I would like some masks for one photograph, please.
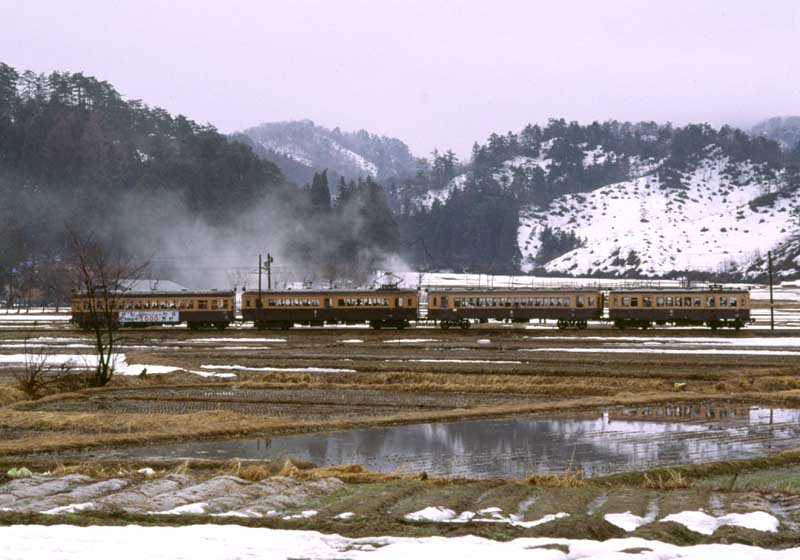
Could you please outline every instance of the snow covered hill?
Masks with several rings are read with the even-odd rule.
[[[728,158],[712,150],[683,180],[686,189],[665,188],[656,173],[600,188],[585,194],[567,195],[557,198],[545,209],[530,207],[523,210],[518,240],[524,259],[523,269],[532,270],[540,246],[539,237],[545,226],[557,231],[574,232],[585,244],[543,264],[546,271],[574,274],[633,275],[659,276],[678,271],[726,272],[745,268],[768,251],[790,240],[796,232],[796,223],[789,211],[800,202],[799,197],[763,196],[778,189],[778,182],[765,182],[754,165],[738,164],[738,180],[734,182],[726,171],[729,163]]]
[[[663,276],[686,271],[758,273],[763,271],[767,251],[776,250],[776,269],[787,275],[797,274],[800,269],[800,219],[791,212],[800,205],[800,193],[787,193],[781,173],[770,173],[763,165],[733,162],[720,148],[712,145],[705,148],[699,161],[682,174],[679,187],[665,184],[659,172],[662,161],[628,158],[629,179],[586,192],[559,196],[544,206],[528,205],[521,208],[518,241],[524,273],[536,270],[573,275],[630,276]],[[537,158],[517,156],[504,162],[492,175],[499,188],[507,188],[517,170],[528,173],[537,168],[546,174],[553,163],[545,145]],[[575,234],[579,245],[554,258],[542,260],[542,234],[546,229],[555,236]],[[454,191],[469,185],[468,173],[457,176],[443,190],[427,192],[415,201],[421,206],[430,207],[436,199],[444,203]],[[584,147],[584,165],[586,169],[626,157],[598,147]]]
[[[348,179],[371,176],[380,180],[389,177],[403,177],[413,174],[416,163],[407,145],[397,139],[374,135],[362,130],[353,133],[322,127],[309,120],[300,121],[267,123],[245,130],[237,136],[251,144],[259,155],[278,164],[289,179],[300,184],[308,182],[315,171],[328,169],[330,175],[344,177]]]

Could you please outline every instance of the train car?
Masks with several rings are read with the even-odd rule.
[[[418,309],[418,293],[414,290],[392,289],[374,290],[295,290],[260,292],[243,292],[242,297],[242,316],[245,321],[253,321],[256,327],[262,329],[289,329],[295,324],[322,326],[326,324],[351,324],[368,322],[372,328],[379,329],[384,327],[405,328],[411,320],[416,320]]]
[[[428,291],[428,319],[436,320],[444,330],[453,326],[468,328],[472,321],[486,322],[490,319],[520,322],[527,322],[533,319],[549,319],[556,320],[558,328],[576,327],[580,329],[586,328],[589,320],[597,320],[602,318],[604,303],[602,291],[594,289],[557,289],[553,290],[531,289],[511,289],[463,290],[433,289]]]
[[[96,296],[94,300],[86,294],[78,293],[73,295],[71,308],[72,312],[71,322],[82,328],[91,328],[95,317],[106,319],[107,314],[104,309],[107,304],[110,309],[110,320],[118,327],[140,327],[186,323],[190,329],[213,328],[223,331],[235,318],[235,294],[231,291],[215,291],[137,292],[115,292]]]
[[[609,317],[617,328],[650,328],[653,324],[660,325],[671,324],[675,325],[692,326],[706,325],[714,330],[721,327],[728,327],[738,330],[751,321],[749,291],[742,289],[724,289],[719,286],[710,288],[613,290],[609,292]]]

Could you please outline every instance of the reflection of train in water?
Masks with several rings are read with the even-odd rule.
[[[671,403],[660,405],[647,405],[639,407],[609,410],[608,415],[609,420],[623,420],[683,422],[721,420],[749,419],[750,406],[740,403]]]
[[[375,330],[384,327],[405,328],[413,321],[432,321],[444,329],[452,327],[468,328],[473,322],[508,321],[522,323],[553,320],[559,329],[570,327],[585,329],[590,321],[610,321],[618,328],[649,328],[655,325],[677,325],[740,328],[750,322],[750,297],[746,290],[712,287],[677,289],[615,289],[605,293],[599,289],[581,288],[547,289],[458,289],[432,288],[423,294],[427,297],[427,313],[421,313],[422,291],[391,288],[368,290],[297,290],[241,292],[241,317],[243,321],[252,321],[255,327],[288,329],[297,324],[315,326],[330,324],[369,323]],[[74,295],[72,303],[72,322],[85,328],[100,317],[107,318],[121,326],[142,326],[185,323],[191,328],[225,328],[236,319],[236,293],[219,291],[182,292],[127,292],[105,293],[92,298],[83,293]],[[607,303],[608,315],[603,315]]]

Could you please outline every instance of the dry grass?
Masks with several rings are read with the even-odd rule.
[[[0,407],[24,400],[27,396],[22,391],[10,384],[0,384]]]
[[[585,487],[587,484],[583,470],[570,468],[561,473],[553,474],[535,474],[530,476],[526,479],[529,484],[536,486],[547,488],[574,488]]]
[[[647,473],[644,474],[643,486],[648,489],[663,490],[670,490],[690,488],[691,484],[680,472],[671,469],[667,471],[666,475],[658,474],[651,475]]]

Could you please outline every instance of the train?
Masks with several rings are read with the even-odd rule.
[[[405,329],[415,322],[428,321],[444,329],[455,328],[468,329],[472,324],[493,321],[521,323],[554,321],[558,329],[586,329],[590,321],[609,323],[619,329],[635,328],[646,329],[656,326],[705,326],[713,330],[721,328],[741,329],[752,321],[750,295],[746,289],[712,286],[703,288],[613,289],[607,291],[591,288],[538,289],[534,288],[496,289],[430,288],[426,291],[393,287],[365,290],[294,290],[241,292],[240,319],[237,315],[237,295],[235,291],[123,292],[104,293],[101,298],[79,293],[73,294],[71,323],[88,330],[101,318],[120,327],[138,327],[185,324],[191,329],[224,329],[238,321],[251,322],[256,329],[289,329],[296,325],[321,326],[333,324],[368,323],[373,329],[390,328]]]

